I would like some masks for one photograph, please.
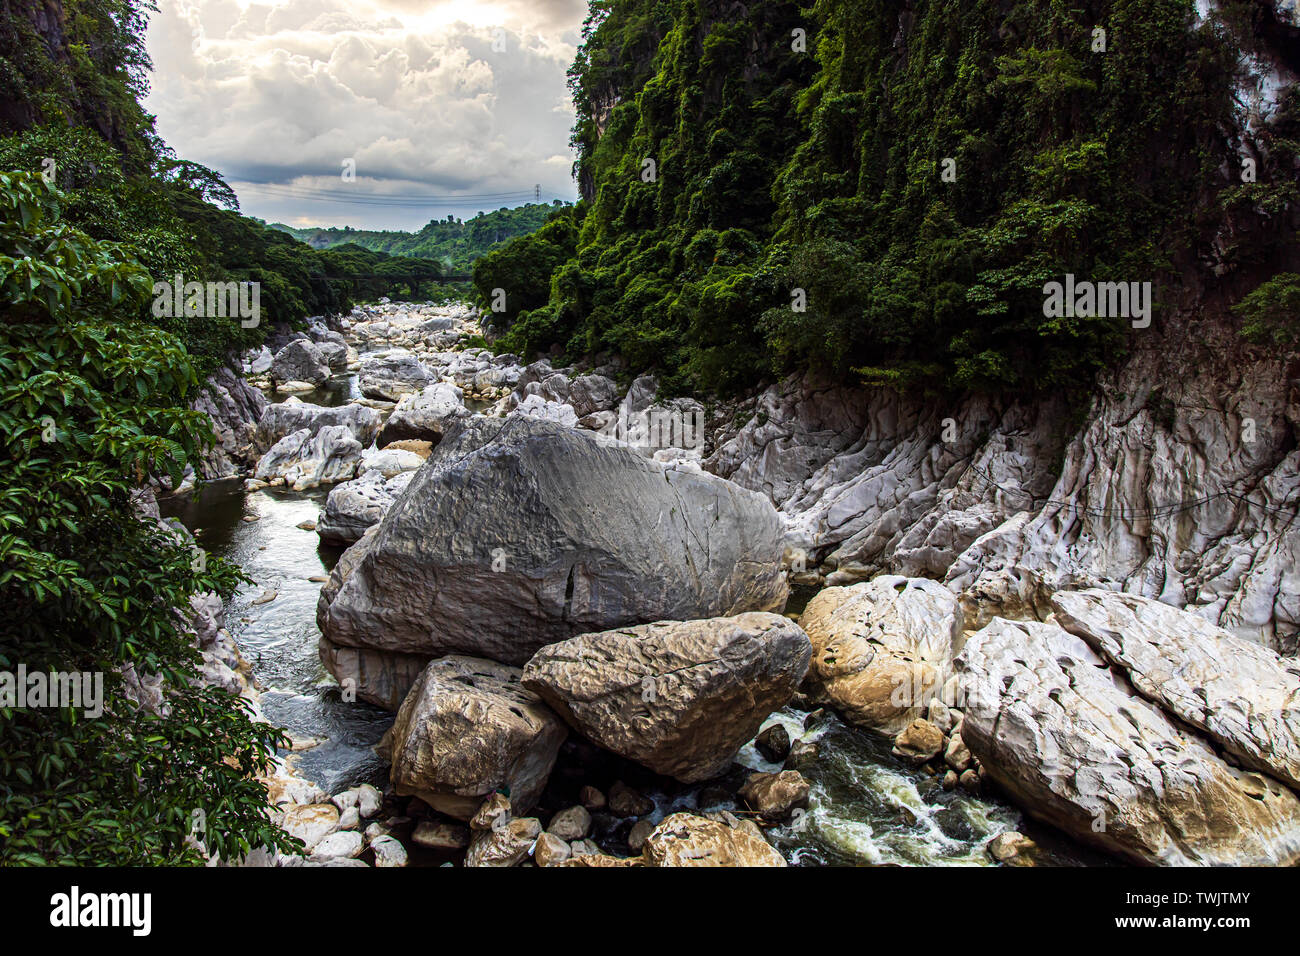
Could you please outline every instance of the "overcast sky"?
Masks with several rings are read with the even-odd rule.
[[[537,183],[544,199],[576,199],[568,141],[573,114],[565,81],[586,12],[586,0],[271,0],[161,0],[148,32],[155,73],[145,107],[156,114],[159,133],[179,156],[217,169],[238,192],[244,214],[292,224],[417,229],[432,218],[460,217],[529,200]],[[379,204],[412,197],[467,197],[423,206]],[[347,160],[354,162],[355,180],[345,180]]]

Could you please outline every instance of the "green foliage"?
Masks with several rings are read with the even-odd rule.
[[[173,282],[178,274],[186,281],[253,281],[261,283],[261,323],[246,329],[237,317],[154,317],[144,312],[141,317],[176,335],[196,362],[200,375],[205,376],[231,353],[261,344],[267,328],[277,323],[297,324],[307,316],[349,311],[354,300],[414,296],[435,288],[442,273],[436,262],[390,256],[352,244],[319,251],[228,207],[238,207],[236,198],[218,174],[198,164],[180,161],[162,146],[149,175],[128,175],[116,150],[92,130],[41,126],[0,139],[0,169],[40,171],[51,167],[63,218],[95,239],[129,243],[155,281]]]
[[[1280,273],[1263,283],[1234,307],[1234,311],[1245,319],[1241,333],[1252,341],[1263,343],[1293,345],[1300,341],[1300,275],[1293,273]]]
[[[575,254],[577,238],[576,219],[582,211],[574,206],[552,212],[546,224],[536,231],[511,241],[478,259],[473,268],[473,281],[484,307],[493,311],[495,321],[509,326],[511,331],[499,344],[502,349],[528,352],[563,337],[562,317],[546,308],[551,296],[552,276]],[[504,302],[498,303],[498,290],[502,292]]]
[[[289,839],[268,820],[266,789],[254,779],[284,739],[273,727],[253,721],[239,698],[194,683],[199,659],[178,613],[195,593],[231,591],[240,579],[236,570],[220,561],[196,562],[187,539],[135,514],[133,492],[146,478],[167,475],[174,481],[205,436],[206,422],[184,405],[199,381],[185,351],[174,337],[137,319],[151,288],[150,276],[129,248],[94,239],[59,219],[60,195],[34,174],[0,174],[0,431],[7,438],[0,478],[0,597],[8,611],[0,625],[0,669],[102,673],[105,713],[92,718],[70,708],[0,708],[0,863],[126,864],[199,862],[187,838],[197,811],[206,817],[205,842],[225,857],[236,857],[258,844],[290,849]],[[139,708],[125,696],[121,668],[130,665],[138,675],[161,675],[169,704],[160,716]]]
[[[150,64],[145,48],[145,26],[152,4],[138,0],[64,0],[45,9],[37,4],[9,5],[0,10],[0,132],[0,169],[48,173],[59,188],[62,219],[97,240],[128,242],[155,281],[261,282],[262,323],[247,330],[235,318],[144,318],[176,335],[195,361],[203,378],[233,352],[260,344],[272,323],[299,324],[305,317],[350,309],[353,297],[411,296],[434,291],[441,271],[436,264],[355,248],[333,256],[322,253],[237,212],[238,200],[217,171],[179,158],[155,135],[152,118],[137,102],[147,90]]]
[[[1233,176],[1234,146],[1228,141],[1239,24],[1194,25],[1192,0],[1098,0],[1081,8],[1062,3],[922,2],[905,5],[819,0],[810,7],[773,0],[737,6],[714,0],[596,0],[569,77],[577,110],[575,171],[586,202],[575,253],[551,272],[549,301],[508,313],[511,346],[577,352],[616,348],[636,364],[656,364],[675,388],[726,388],[774,373],[811,368],[898,388],[1015,390],[1087,389],[1095,371],[1123,354],[1124,320],[1044,317],[1042,284],[1072,272],[1083,280],[1162,283],[1197,263],[1198,245],[1226,207],[1245,204],[1282,225],[1294,208],[1294,186],[1244,193]],[[530,240],[518,239],[495,255],[535,296],[547,283],[524,260]],[[1288,167],[1295,125],[1284,106],[1273,124],[1276,173]],[[808,53],[791,49],[794,28],[807,30]],[[1106,52],[1093,51],[1095,25],[1106,28]],[[1227,250],[1233,265],[1248,265],[1248,250]],[[656,180],[641,176],[645,158],[656,160]],[[806,292],[806,311],[792,309],[796,288]]]
[[[0,14],[0,131],[15,131],[46,123],[60,128],[89,127],[121,154],[120,162],[132,173],[144,172],[153,161],[156,145],[152,119],[138,101],[148,90],[148,72],[151,67],[144,38],[148,14],[157,8],[148,0],[87,0],[57,4],[10,0]]]

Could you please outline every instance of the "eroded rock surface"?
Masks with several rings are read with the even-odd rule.
[[[644,865],[655,867],[782,867],[787,864],[780,854],[764,840],[745,828],[728,826],[724,823],[688,813],[675,813],[666,818],[647,838],[643,850]]]
[[[424,387],[421,391],[403,396],[388,419],[378,437],[377,444],[382,448],[396,441],[412,439],[428,441],[436,445],[452,424],[470,414],[464,405],[461,389],[451,384],[440,382]]]
[[[307,339],[293,339],[275,355],[270,371],[271,378],[279,382],[304,382],[313,385],[320,385],[329,379],[331,371],[328,361],[315,344]]]
[[[1271,774],[1294,787],[1300,786],[1300,664],[1256,643],[1239,638],[1197,616],[1150,599],[1102,590],[1055,593],[1051,602],[1059,625],[1081,638],[1113,664],[1123,669],[1137,691],[1175,716],[1197,728],[1246,765]]]
[[[391,732],[392,756],[391,780],[399,794],[417,796],[438,811],[468,821],[489,795],[505,788],[514,813],[527,812],[541,795],[567,731],[562,721],[519,683],[520,670],[486,660],[452,655],[431,662],[415,682],[402,705]]]
[[[966,698],[961,737],[992,777],[1029,813],[1081,839],[1140,863],[1172,865],[1289,865],[1300,859],[1300,800],[1287,788],[1267,776],[1230,766],[1193,734],[1171,721],[1162,710],[1137,694],[1083,640],[1052,624],[995,620],[969,639],[957,662]]]
[[[892,736],[923,715],[951,673],[953,655],[962,649],[964,617],[955,595],[938,582],[887,575],[868,582],[821,590],[808,604],[798,622],[812,641],[813,657],[808,681],[815,696],[834,707],[845,719],[859,726]]]
[[[229,367],[221,366],[212,374],[191,407],[207,415],[212,424],[216,442],[202,452],[195,464],[199,476],[206,479],[216,479],[237,475],[254,464],[260,452],[256,444],[256,431],[268,404],[261,391],[249,385]]]

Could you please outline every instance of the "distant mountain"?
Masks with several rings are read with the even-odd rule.
[[[388,254],[439,260],[450,273],[468,272],[478,258],[510,239],[533,232],[542,226],[550,215],[569,204],[557,200],[552,203],[533,203],[481,213],[466,222],[451,216],[444,220],[433,220],[417,232],[356,230],[351,227],[315,227],[297,228],[273,222],[270,227],[287,233],[317,249],[325,249],[348,243]]]

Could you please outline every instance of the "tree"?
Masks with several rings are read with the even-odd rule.
[[[191,540],[136,512],[133,502],[144,480],[165,474],[178,481],[183,465],[210,436],[203,418],[184,406],[198,380],[186,352],[172,336],[139,320],[152,282],[129,248],[92,239],[58,219],[58,192],[33,173],[0,173],[0,432],[7,436],[0,478],[0,599],[7,610],[0,625],[0,672],[67,672],[103,675],[103,713],[96,717],[74,708],[0,706],[0,864],[103,864],[198,863],[202,858],[188,837],[199,819],[206,847],[230,859],[260,845],[289,850],[297,844],[269,819],[266,788],[254,778],[267,769],[275,746],[286,743],[278,730],[253,720],[241,699],[196,681],[200,661],[180,612],[197,593],[231,591],[241,579],[236,569],[217,559],[198,561]],[[130,664],[137,674],[161,676],[167,697],[160,714],[130,700],[121,673]]]

